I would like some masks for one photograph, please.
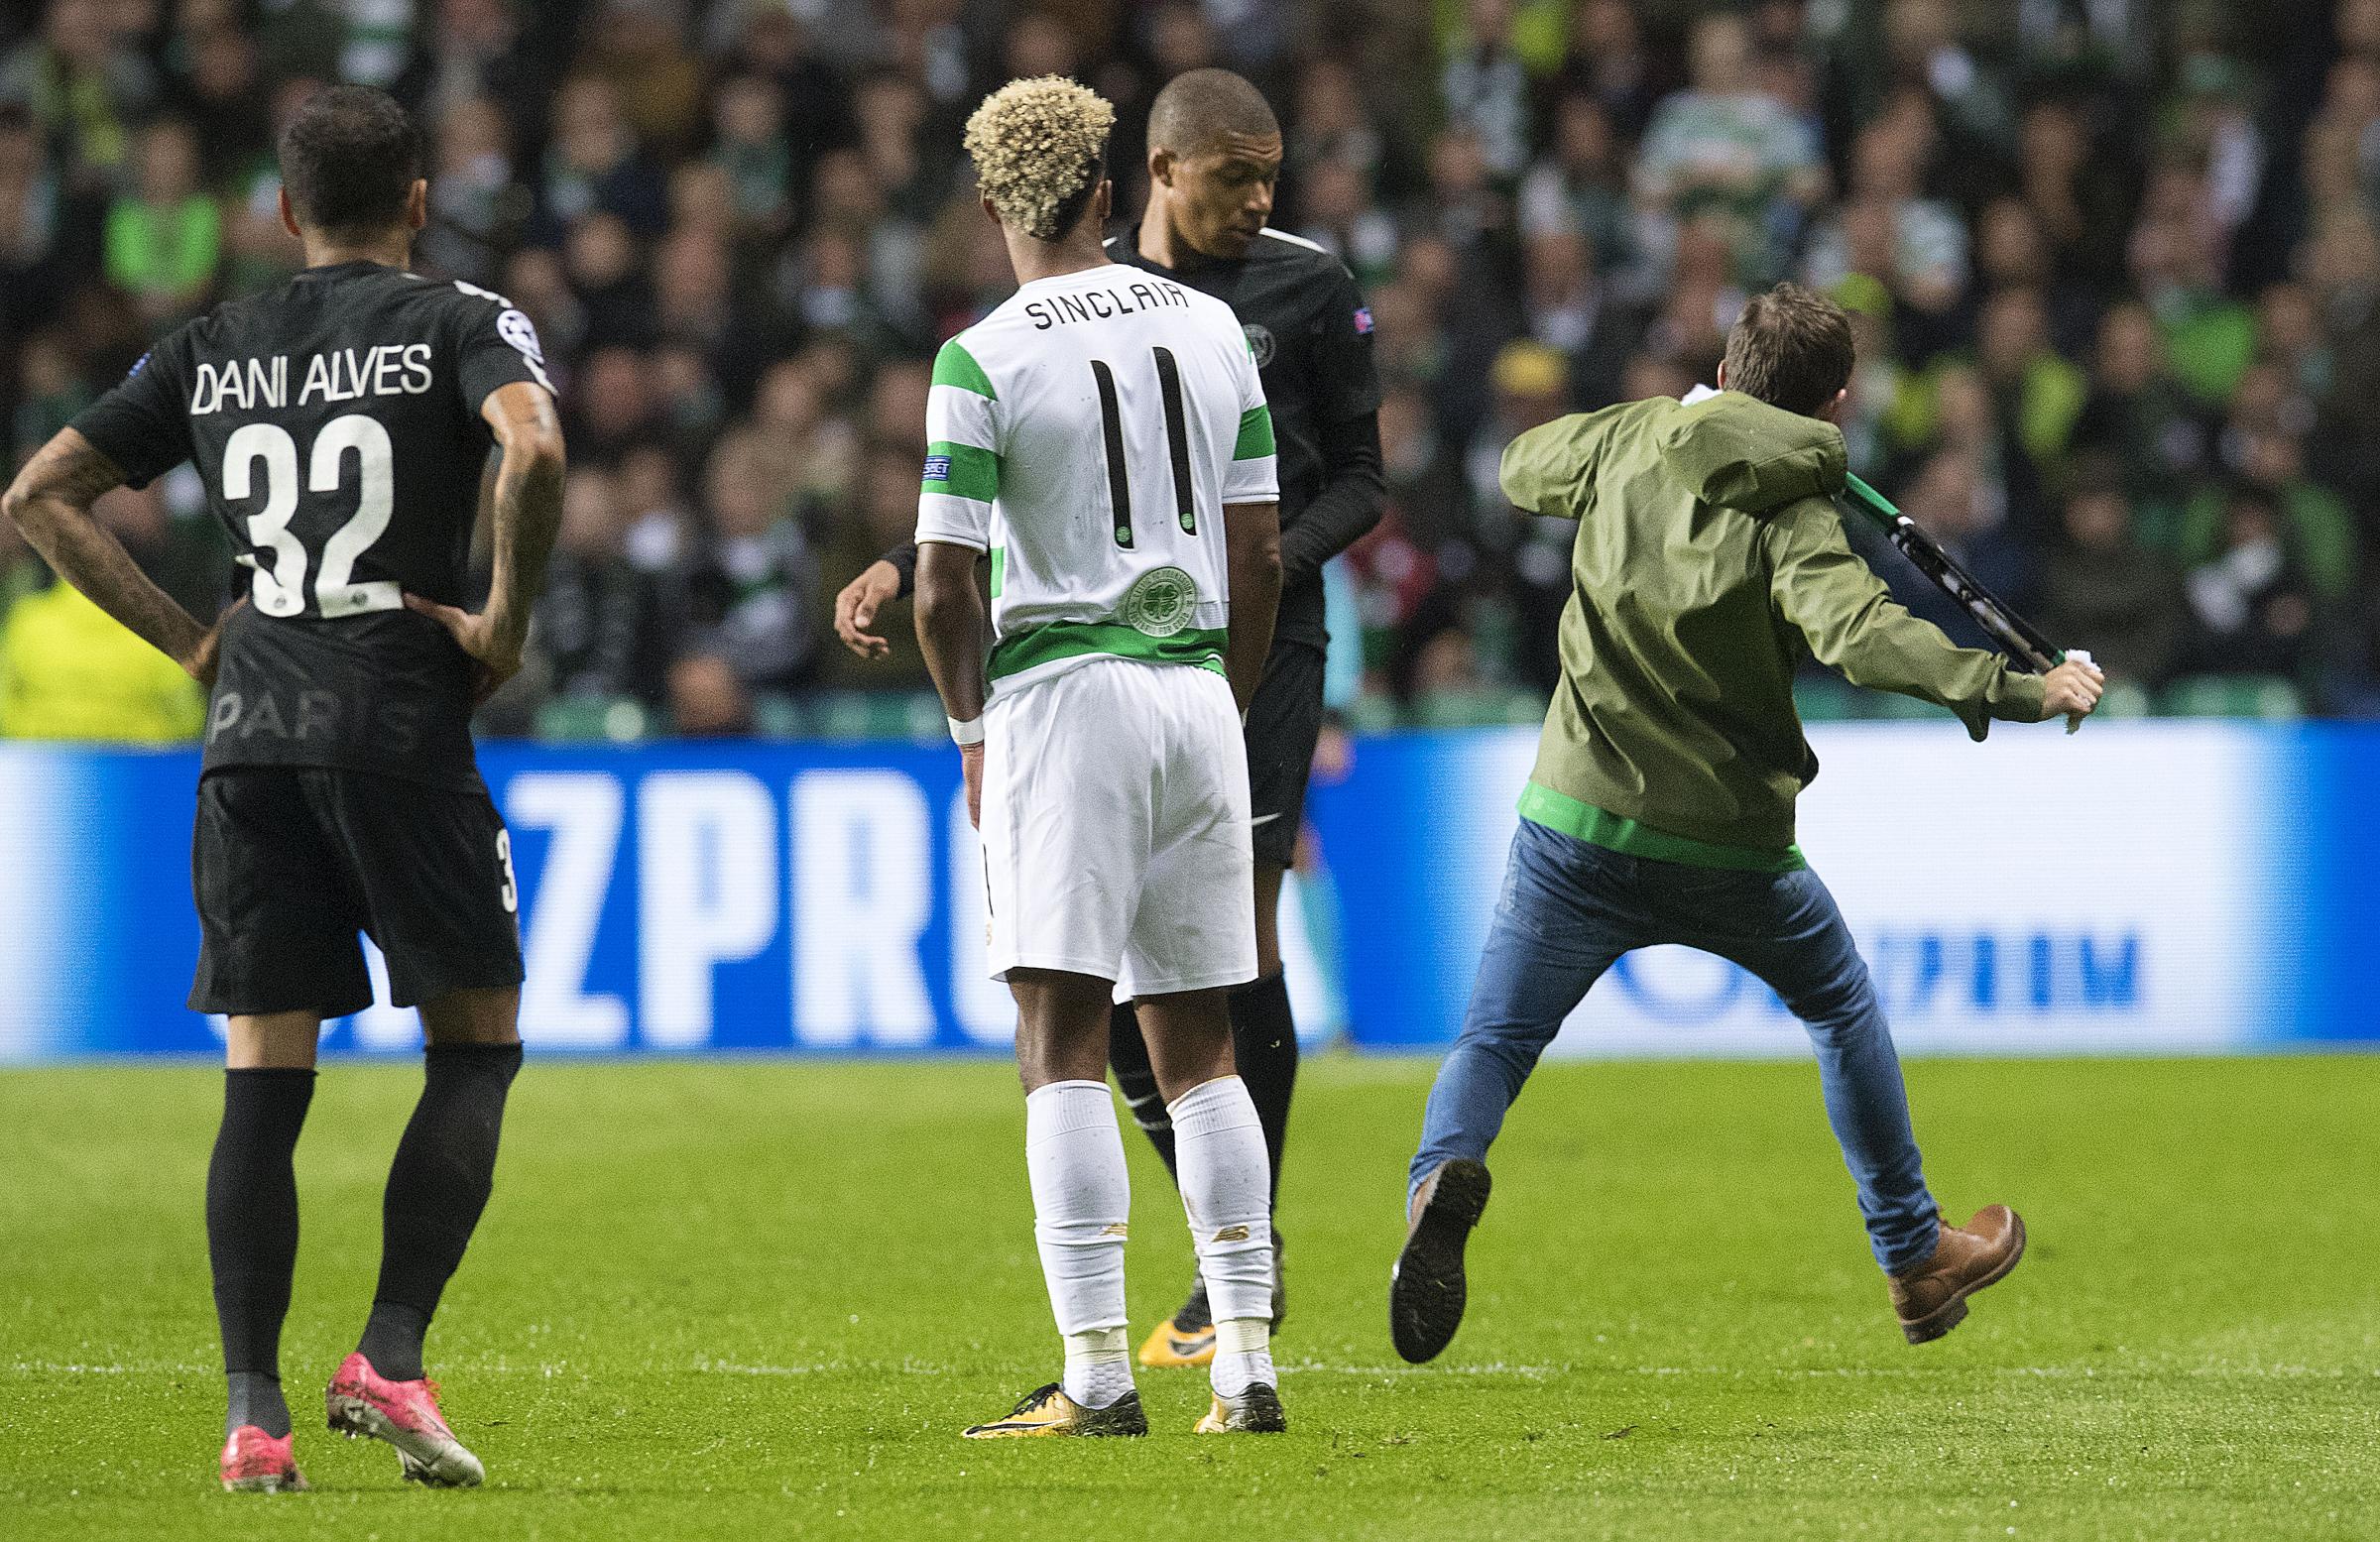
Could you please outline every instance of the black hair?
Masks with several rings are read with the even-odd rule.
[[[1148,145],[1185,156],[1193,155],[1230,136],[1261,138],[1280,134],[1277,118],[1260,92],[1247,78],[1222,68],[1197,68],[1174,77],[1159,92],[1152,104],[1147,133]]]
[[[281,135],[278,150],[284,185],[300,224],[310,229],[346,233],[371,232],[403,223],[414,183],[422,177],[422,142],[416,124],[392,96],[374,87],[348,84],[329,87],[308,98]]]

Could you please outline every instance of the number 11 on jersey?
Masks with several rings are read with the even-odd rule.
[[[1119,547],[1130,549],[1134,545],[1130,481],[1119,395],[1112,367],[1105,360],[1092,360],[1091,366],[1101,407],[1105,457],[1114,521],[1115,539]],[[1170,350],[1161,346],[1151,349],[1162,401],[1178,523],[1185,534],[1196,534],[1195,502],[1188,443],[1183,390],[1177,361]]]

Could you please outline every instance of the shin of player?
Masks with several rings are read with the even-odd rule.
[[[944,347],[935,367],[918,526],[917,634],[963,753],[969,805],[981,828],[991,920],[990,964],[1015,997],[1037,1242],[1066,1356],[1065,1373],[970,1437],[1142,1434],[1124,1322],[1124,1255],[1130,1194],[1116,1109],[1105,1082],[1110,1003],[1122,994],[1145,1013],[1156,1076],[1174,1110],[1185,1207],[1218,1316],[1229,1316],[1230,1352],[1217,1355],[1206,1432],[1285,1428],[1268,1350],[1271,1277],[1268,1163],[1260,1121],[1233,1066],[1227,991],[1255,977],[1248,776],[1239,721],[1260,674],[1279,591],[1279,542],[1270,423],[1252,358],[1227,305],[1110,262],[1101,249],[1111,106],[1077,83],[1049,78],[1011,83],[969,121],[966,145],[1021,285],[1014,297]]]
[[[533,326],[500,297],[406,271],[428,201],[417,129],[385,92],[346,85],[316,94],[291,119],[280,142],[283,222],[303,246],[306,269],[275,292],[231,302],[176,331],[30,461],[6,497],[6,512],[62,577],[213,691],[191,867],[203,938],[190,1008],[230,1019],[223,1115],[205,1185],[208,1243],[230,1395],[220,1480],[236,1490],[300,1487],[278,1356],[298,1232],[294,1153],[310,1105],[320,1024],[373,1001],[358,934],[369,932],[387,956],[393,1004],[420,1007],[427,1039],[424,1088],[389,1170],[380,1277],[368,1326],[325,1393],[331,1426],[395,1445],[406,1477],[440,1486],[477,1483],[483,1470],[447,1427],[422,1365],[423,1335],[489,1197],[505,1105],[522,1053],[515,1022],[522,963],[508,836],[475,765],[469,725],[475,703],[517,669],[558,520],[563,445]],[[252,578],[247,602],[204,626],[157,587],[89,512],[117,484],[143,486],[187,459]],[[402,338],[404,364],[346,392],[212,391],[268,359],[332,378],[327,352]],[[464,611],[466,549],[491,442],[503,451],[492,493],[494,579],[484,610]]]

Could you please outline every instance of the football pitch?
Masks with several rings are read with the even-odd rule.
[[[221,1399],[199,1203],[220,1089],[214,1069],[97,1067],[0,1073],[0,1532],[10,1537],[837,1537],[2369,1538],[2380,1534],[2380,1058],[1912,1064],[1916,1124],[1936,1190],[1957,1213],[2004,1199],[2027,1216],[2031,1253],[1947,1341],[1910,1350],[1892,1325],[1806,1064],[1553,1064],[1530,1085],[1493,1159],[1497,1190],[1473,1252],[1471,1317],[1439,1364],[1406,1368],[1388,1348],[1383,1294],[1429,1062],[1310,1058],[1283,1196],[1291,1312],[1277,1347],[1293,1432],[1282,1438],[1194,1438],[1204,1372],[1140,1373],[1148,1440],[963,1442],[954,1433],[1055,1374],[1058,1355],[1032,1245],[1013,1071],[998,1062],[529,1064],[515,1091],[495,1200],[429,1342],[452,1421],[490,1469],[485,1489],[437,1493],[400,1485],[394,1454],[320,1429],[318,1389],[361,1326],[377,1263],[379,1186],[418,1081],[413,1067],[329,1066],[298,1151],[304,1233],[284,1364],[312,1494],[225,1496],[213,1483]],[[1130,1265],[1134,1339],[1178,1300],[1191,1263],[1178,1204],[1128,1120],[1136,1199]]]

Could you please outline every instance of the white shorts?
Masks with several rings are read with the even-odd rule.
[[[1241,724],[1228,681],[1208,668],[1098,657],[994,698],[987,710],[981,828],[991,920],[988,959],[995,980],[1019,967],[1065,971],[1117,982],[1120,1000],[1241,985],[1256,978],[1250,786]]]

